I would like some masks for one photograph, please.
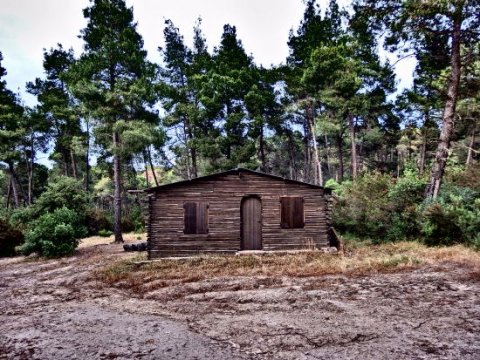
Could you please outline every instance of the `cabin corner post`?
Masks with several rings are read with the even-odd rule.
[[[326,205],[325,214],[327,226],[329,228],[333,227],[333,216],[332,218],[334,203],[334,197],[333,197],[331,189],[325,188],[323,191],[323,193],[325,200]]]
[[[148,259],[152,259],[151,253],[152,247],[152,225],[154,217],[153,204],[156,199],[155,195],[154,193],[150,193],[149,195],[148,193],[148,210],[146,214],[145,218],[147,233],[147,245]]]

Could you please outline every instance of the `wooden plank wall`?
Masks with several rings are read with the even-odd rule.
[[[240,250],[240,234],[241,218],[240,213],[241,201],[244,196],[258,195],[262,202],[262,241],[264,250],[302,249],[328,246],[329,212],[323,190],[302,184],[288,183],[284,181],[250,173],[240,172],[240,175],[229,174],[177,186],[171,186],[150,195],[148,232],[149,258],[190,255],[196,253],[230,253]],[[305,227],[298,229],[281,229],[280,196],[304,196]],[[208,215],[208,234],[184,234],[184,202],[205,201],[209,204]]]

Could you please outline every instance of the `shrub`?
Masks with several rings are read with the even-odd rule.
[[[78,239],[87,235],[87,231],[83,223],[83,218],[78,213],[65,207],[53,211],[46,213],[41,216],[32,224],[31,229],[27,232],[25,237],[26,241],[22,248],[22,252],[26,255],[36,252],[41,256],[50,257],[54,257],[68,255],[73,253],[78,244]]]
[[[62,176],[49,183],[46,191],[42,193],[35,204],[35,207],[37,214],[42,214],[46,212],[52,212],[56,209],[64,207],[74,209],[79,213],[84,214],[87,208],[89,200],[88,195],[84,189],[82,182],[70,177],[66,177]]]
[[[397,179],[396,183],[389,189],[388,196],[394,208],[397,212],[401,212],[411,206],[421,203],[423,200],[426,181],[418,176],[416,172],[410,169],[406,169],[403,176]]]
[[[11,215],[9,219],[10,224],[14,227],[20,229],[24,231],[28,229],[29,225],[38,217],[36,209],[32,205],[27,207],[22,207],[14,210]]]
[[[129,233],[127,232],[132,232],[135,230],[135,226],[134,223],[131,218],[127,215],[123,216],[122,215],[121,224],[122,232]]]
[[[462,235],[461,230],[452,216],[441,204],[435,202],[423,207],[421,222],[421,228],[426,244],[431,245],[451,245],[456,242],[461,242]]]
[[[20,245],[23,241],[23,236],[22,232],[17,229],[13,227],[7,222],[1,219],[0,220],[0,257],[6,257],[15,255],[15,247]]]
[[[425,179],[418,176],[414,170],[406,169],[402,177],[395,179],[388,175],[376,173],[362,175],[353,182],[345,182],[335,189],[336,193],[340,195],[340,202],[336,204],[333,216],[334,224],[339,230],[364,239],[369,238],[375,243],[407,239],[423,239],[427,245],[449,245],[457,243],[462,243],[480,249],[480,191],[475,187],[458,186],[460,178],[455,182],[447,182],[443,185],[438,198],[434,200],[430,199],[424,200]],[[467,181],[474,185],[477,180],[473,177]]]
[[[346,182],[342,184],[342,201],[336,205],[333,218],[334,224],[340,231],[349,232],[357,235],[361,237],[370,237],[382,241],[386,235],[391,222],[390,215],[390,205],[388,197],[389,190],[392,184],[392,178],[388,175],[377,173],[368,174],[367,173],[358,178],[353,182]]]
[[[464,243],[475,247],[479,244],[480,234],[480,193],[472,189],[449,185],[445,185],[436,201],[428,200],[421,204],[418,209],[419,215],[419,222],[425,242],[430,245],[450,245],[456,243]]]
[[[94,235],[99,234],[100,230],[112,231],[113,229],[112,218],[111,214],[109,214],[103,210],[95,208],[87,210],[86,217],[86,222],[88,230],[88,235]]]
[[[103,229],[102,229],[98,231],[98,235],[102,237],[109,237],[114,234],[113,233],[113,232],[109,230]]]
[[[123,232],[145,232],[145,226],[143,214],[141,207],[138,205],[133,205],[129,212],[124,214],[122,217],[122,222],[121,224]]]
[[[144,232],[145,230],[145,221],[143,212],[141,206],[134,206],[131,210],[129,214],[134,226],[134,231],[138,233],[139,232]]]

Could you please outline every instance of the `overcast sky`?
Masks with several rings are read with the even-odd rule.
[[[184,36],[186,42],[190,45],[193,34],[193,27],[198,17],[202,16],[202,28],[210,50],[219,43],[224,24],[228,23],[236,26],[238,36],[241,40],[247,53],[253,55],[256,63],[267,66],[284,62],[288,54],[287,40],[290,28],[298,28],[304,9],[303,0],[127,0],[128,6],[133,6],[135,19],[138,23],[138,30],[144,38],[145,45],[150,61],[161,62],[157,48],[163,44],[164,19],[171,19]],[[87,25],[81,10],[89,5],[89,0],[0,0],[0,50],[3,54],[4,60],[2,64],[8,71],[6,79],[8,87],[13,91],[20,92],[27,105],[34,102],[32,97],[24,93],[25,83],[43,75],[43,49],[54,47],[60,42],[65,48],[73,47],[77,56],[82,52],[82,42],[78,37],[80,30]],[[401,88],[410,85],[413,61],[403,61],[396,66]],[[318,0],[323,10],[329,0]],[[339,4],[348,4],[348,0],[343,0]]]

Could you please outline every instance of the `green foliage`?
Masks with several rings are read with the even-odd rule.
[[[449,245],[457,243],[464,243],[478,247],[480,236],[480,193],[471,189],[453,186],[445,186],[438,199],[426,201],[419,206],[419,212],[420,216],[419,220],[426,243],[432,245]]]
[[[451,169],[448,169],[447,176],[448,181],[453,184],[459,187],[468,188],[472,189],[480,193],[480,176],[477,174],[480,174],[480,161],[465,168],[461,168],[459,171],[452,172]]]
[[[72,254],[78,245],[78,239],[86,236],[87,231],[83,224],[83,218],[74,211],[63,207],[52,212],[48,212],[39,217],[31,226],[30,230],[27,231],[25,238],[25,243],[22,247],[22,254],[28,255],[34,252],[41,256],[50,257],[58,257]]]
[[[77,58],[61,45],[44,51],[44,76],[27,83],[27,91],[38,98],[34,110],[23,107],[20,97],[7,88],[0,55],[0,202],[8,205],[0,213],[14,229],[28,230],[31,247],[41,242],[33,234],[65,207],[74,210],[87,225],[89,234],[108,234],[115,226],[116,238],[120,240],[120,221],[124,231],[144,231],[144,221],[137,199],[123,193],[126,189],[138,189],[242,166],[302,181],[316,183],[328,178],[326,185],[341,199],[334,214],[335,225],[341,230],[378,242],[422,237],[429,245],[463,242],[480,247],[478,198],[480,190],[479,136],[478,132],[480,68],[478,1],[355,0],[350,11],[343,11],[334,0],[321,10],[317,0],[305,0],[304,16],[297,29],[291,31],[288,42],[290,52],[285,65],[266,69],[256,64],[244,48],[235,26],[225,24],[220,43],[209,52],[198,21],[194,29],[193,47],[187,46],[179,29],[168,19],[165,23],[161,65],[150,63],[131,7],[123,0],[91,0],[83,12],[86,24],[79,37],[84,40],[83,53]],[[441,193],[436,201],[424,201],[425,179],[421,176],[433,158],[440,130],[447,128],[438,124],[452,71],[453,35],[452,27],[455,22],[460,25],[458,56],[462,61],[454,128]],[[417,62],[413,86],[392,103],[388,95],[394,92],[393,67],[378,53],[379,43],[394,51],[411,51]],[[51,231],[50,237],[72,240],[75,232],[73,224],[59,222]],[[46,152],[49,144],[53,170],[35,162],[38,151]],[[96,166],[89,166],[90,149],[95,150]],[[84,184],[96,184],[89,194],[83,190]],[[355,179],[352,172],[356,166],[364,174]],[[56,251],[47,242],[44,251],[49,254]],[[145,167],[155,168],[155,182],[151,170],[145,174]],[[399,129],[400,117],[406,126]],[[318,165],[324,174],[320,180]]]
[[[74,209],[83,216],[87,208],[89,201],[88,195],[85,191],[82,182],[70,177],[61,176],[61,177],[49,182],[47,190],[41,194],[34,206],[36,213],[41,214],[45,212],[52,212],[57,209],[64,207]]]
[[[21,245],[23,241],[23,235],[21,231],[11,226],[9,223],[2,219],[0,219],[0,257],[6,257],[15,255],[15,247]]]
[[[9,222],[15,227],[24,230],[30,228],[33,222],[46,212],[51,212],[64,207],[75,209],[76,213],[82,218],[84,218],[89,205],[89,199],[88,195],[84,189],[82,183],[70,177],[61,176],[49,182],[46,191],[44,191],[33,205],[19,208],[13,210],[9,218]]]
[[[417,204],[423,200],[423,193],[426,184],[426,180],[419,177],[416,171],[410,169],[406,169],[402,177],[398,178],[394,186],[390,188],[388,196],[392,201],[395,205],[396,209],[401,211],[409,206]]]
[[[31,222],[38,217],[36,208],[33,206],[29,206],[27,207],[23,207],[13,210],[11,214],[9,219],[9,223],[13,226],[22,230],[26,230]]]
[[[342,201],[336,207],[334,214],[334,224],[339,230],[354,233],[361,237],[371,237],[383,241],[387,235],[391,220],[389,215],[391,204],[388,198],[388,194],[389,190],[392,185],[392,179],[389,175],[377,173],[367,173],[359,177],[356,181],[342,184]]]
[[[113,215],[101,209],[95,208],[93,209],[88,209],[86,216],[86,222],[89,235],[93,235],[100,234],[100,231],[113,231]]]
[[[113,233],[113,232],[109,230],[103,229],[99,231],[98,230],[98,235],[102,237],[109,237],[114,234]]]
[[[480,245],[480,193],[474,189],[445,184],[437,200],[425,200],[423,195],[426,180],[418,175],[415,171],[407,169],[402,177],[395,179],[388,175],[376,173],[364,174],[354,182],[343,182],[335,192],[341,195],[341,200],[336,206],[334,213],[334,225],[340,230],[365,239],[372,239],[376,243],[386,241],[391,241],[409,239],[423,239],[427,245],[451,245],[457,243],[463,243],[476,247]]]
[[[145,225],[144,218],[142,210],[140,206],[133,206],[127,214],[122,217],[122,230],[125,232],[145,232]]]
[[[332,189],[332,191],[338,195],[341,195],[342,186],[337,182],[333,179],[328,179],[325,184],[325,187],[331,189]]]
[[[129,215],[129,217],[131,220],[133,224],[133,231],[138,233],[146,231],[145,230],[145,224],[144,215],[141,207],[139,206],[135,206],[130,210]]]

